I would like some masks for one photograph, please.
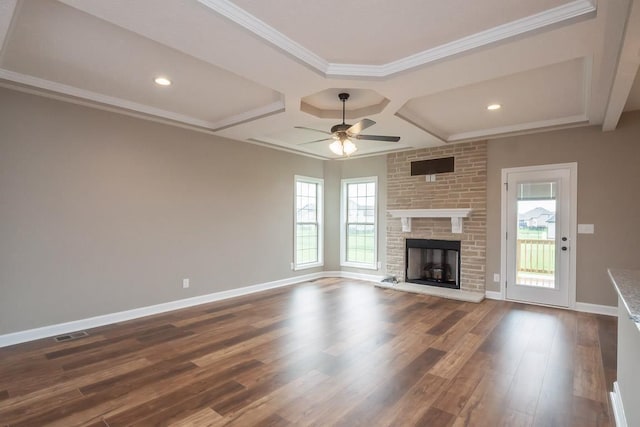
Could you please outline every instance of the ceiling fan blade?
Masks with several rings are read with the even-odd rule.
[[[315,143],[319,142],[332,140],[334,138],[325,138],[316,140],[310,141],[308,141],[297,144],[298,145],[303,145],[308,144]]]
[[[398,142],[401,138],[397,136],[391,136],[369,135],[354,135],[354,138],[360,140],[371,140],[375,141],[392,142]]]
[[[369,127],[374,125],[376,122],[372,120],[368,119],[364,119],[359,122],[351,126],[351,127],[347,129],[347,133],[351,136],[351,135],[355,135],[359,133],[363,130]]]
[[[321,130],[305,127],[300,126],[296,126],[293,128],[307,130],[321,133],[329,135],[332,133]]]

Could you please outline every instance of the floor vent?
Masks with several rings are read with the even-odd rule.
[[[73,333],[57,336],[53,339],[57,342],[64,342],[85,337],[89,335],[86,331],[78,331]]]

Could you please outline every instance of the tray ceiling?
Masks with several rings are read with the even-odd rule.
[[[613,130],[622,112],[640,108],[637,72],[640,61],[640,0],[599,1],[579,0],[486,0],[375,2],[330,0],[322,2],[235,0],[180,0],[162,3],[155,0],[0,0],[0,85],[25,90],[189,127],[236,140],[326,159],[335,158],[325,143],[309,143],[323,134],[293,128],[300,126],[326,131],[342,120],[338,92],[349,92],[346,121],[353,123],[365,117],[377,122],[365,133],[401,136],[399,143],[357,141],[359,156],[577,125],[599,125]],[[171,78],[172,86],[162,88],[152,82],[159,75]],[[486,111],[489,103],[501,103],[501,110]]]
[[[407,57],[483,31],[489,30],[505,23],[519,20],[571,2],[566,0],[514,1],[490,0],[456,0],[440,1],[406,0],[399,2],[360,0],[355,1],[327,0],[320,2],[305,2],[285,0],[260,1],[256,0],[235,0],[235,4],[306,48],[332,63],[369,64],[380,65]]]

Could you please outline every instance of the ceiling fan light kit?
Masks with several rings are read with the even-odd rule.
[[[356,151],[357,151],[357,146],[350,140],[348,139],[343,142],[343,147],[345,155],[349,156],[350,155]]]
[[[353,125],[346,124],[345,119],[345,108],[346,102],[349,98],[349,93],[343,92],[338,94],[338,98],[342,103],[342,123],[333,126],[330,132],[304,127],[296,126],[296,128],[314,131],[329,135],[329,137],[317,140],[305,142],[305,144],[334,140],[329,146],[330,150],[335,154],[339,156],[349,156],[359,149],[351,139],[365,140],[369,140],[385,142],[396,142],[400,140],[400,137],[394,136],[368,135],[361,135],[360,132],[365,129],[374,125],[376,122],[366,118]]]
[[[334,142],[329,145],[330,150],[335,154],[340,156],[344,155],[344,150],[341,141],[337,140],[334,141]]]
[[[330,150],[335,154],[341,156],[345,155],[349,156],[353,153],[358,149],[356,145],[349,139],[342,141],[338,139],[329,145]]]

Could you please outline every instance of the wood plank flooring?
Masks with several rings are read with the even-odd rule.
[[[476,304],[375,288],[370,283],[341,279],[324,279],[90,330],[88,337],[62,343],[47,339],[0,349],[0,425],[5,426],[254,426],[613,426],[607,393],[616,377],[616,318],[489,300]]]

